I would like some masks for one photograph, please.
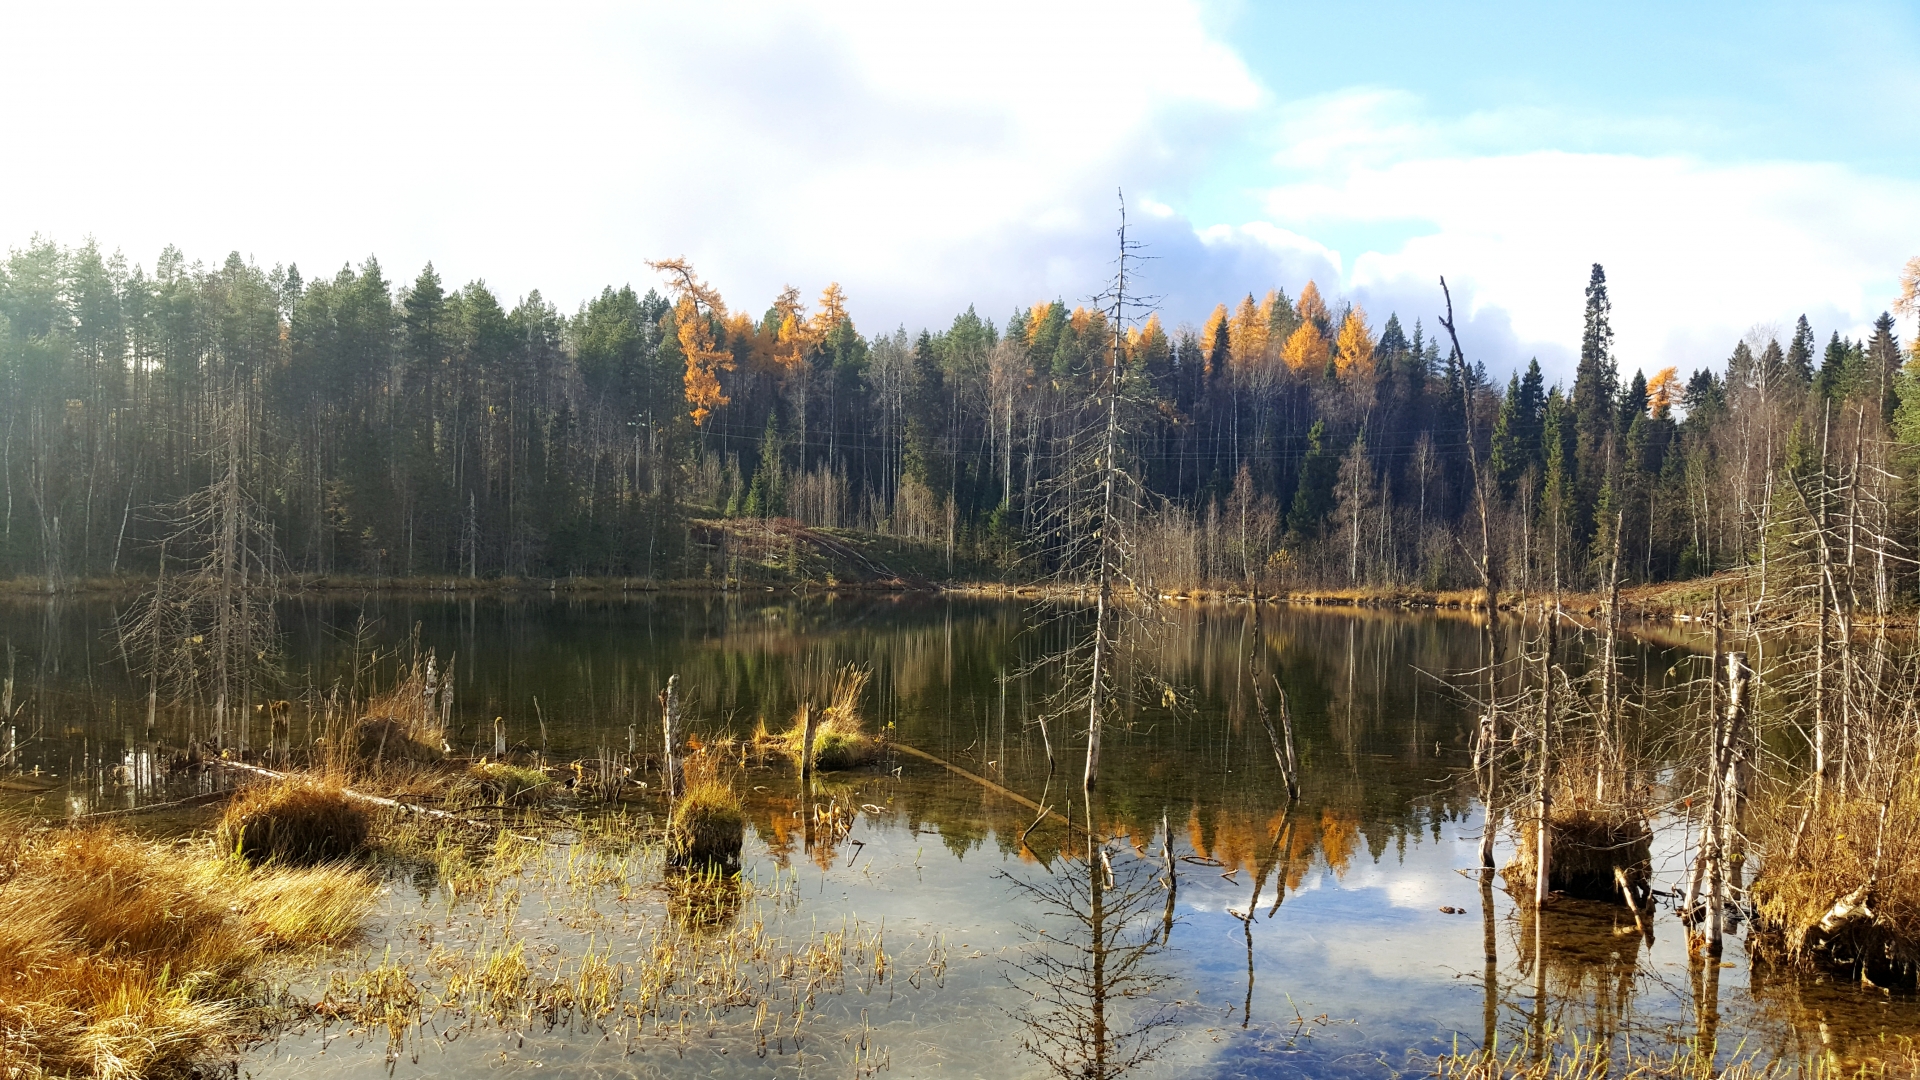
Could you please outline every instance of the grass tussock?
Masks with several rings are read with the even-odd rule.
[[[805,753],[805,731],[810,711],[816,713],[812,763],[820,771],[837,771],[866,766],[878,760],[884,749],[883,741],[866,731],[860,709],[862,697],[872,677],[870,668],[849,664],[837,671],[825,706],[817,709],[811,704],[802,708],[789,730],[778,736],[768,736],[763,729],[755,740],[800,765]]]
[[[1641,816],[1617,811],[1555,806],[1548,816],[1550,861],[1548,885],[1553,892],[1584,899],[1619,902],[1623,899],[1614,874],[1617,868],[1637,890],[1650,878],[1651,831]],[[1503,868],[1503,874],[1517,891],[1531,892],[1538,868],[1538,820],[1529,816],[1520,822],[1520,842],[1514,858]]]
[[[718,866],[730,869],[738,867],[743,843],[746,818],[742,801],[731,782],[720,774],[718,761],[708,754],[697,754],[688,758],[684,766],[686,790],[673,808],[668,819],[666,856],[669,865],[687,867]]]
[[[1757,805],[1752,826],[1754,845],[1768,853],[1751,887],[1757,955],[1791,967],[1841,969],[1884,985],[1914,986],[1920,967],[1920,777],[1910,772],[1888,791],[1842,799],[1831,791],[1813,813],[1783,795],[1765,799]]]
[[[270,955],[342,942],[355,933],[374,893],[371,878],[342,868],[250,870],[203,847],[148,842],[107,827],[60,830],[17,830],[0,844],[0,1061],[0,1077],[74,1076],[126,1078],[183,1073],[235,1047],[258,1023],[249,1019],[264,997],[252,973]]]
[[[467,776],[487,801],[500,805],[527,805],[549,798],[557,789],[557,785],[542,770],[500,762],[491,762],[484,759],[468,767]]]
[[[301,778],[246,788],[228,804],[215,829],[215,848],[254,865],[269,863],[292,866],[310,866],[347,860],[365,849],[370,831],[370,813],[364,804],[349,797],[340,786]]]

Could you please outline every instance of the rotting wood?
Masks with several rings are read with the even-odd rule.
[[[889,747],[941,766],[951,772],[970,780],[1003,797],[1036,812],[1062,820],[1071,829],[1076,829],[1085,835],[1087,827],[1075,823],[1070,816],[1064,816],[993,781],[927,752],[900,742],[888,742]],[[1070,799],[1067,804],[1070,810],[1072,805]]]
[[[352,800],[493,832],[501,831],[499,825],[465,817],[446,811],[361,792],[343,786],[338,790],[346,797]],[[209,760],[208,765],[246,773],[277,781],[291,781],[305,779],[298,774],[281,772],[241,762],[224,759]],[[517,839],[538,843],[538,838],[516,833],[507,833]]]

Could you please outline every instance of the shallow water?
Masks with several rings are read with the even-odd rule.
[[[1907,997],[1752,972],[1736,944],[1716,969],[1690,964],[1680,923],[1663,909],[1647,945],[1626,909],[1564,901],[1542,923],[1472,871],[1484,818],[1466,770],[1471,717],[1436,676],[1478,665],[1484,635],[1465,617],[1240,606],[1181,609],[1151,642],[1151,664],[1183,697],[1138,702],[1106,733],[1102,783],[1090,806],[1113,879],[1080,833],[1047,819],[1020,842],[1035,813],[942,766],[903,753],[805,794],[782,768],[751,771],[746,876],[758,884],[737,917],[795,941],[837,924],[883,930],[895,976],[878,986],[846,985],[814,999],[801,1038],[763,1046],[747,1009],[693,1016],[672,1032],[614,1025],[508,1031],[485,1024],[390,1051],[385,1036],[301,1028],[241,1062],[252,1075],[469,1075],[477,1070],[568,1075],[851,1075],[863,1061],[892,1075],[1049,1076],[1047,1057],[1101,1057],[1094,1074],[1118,1075],[1138,1051],[1155,1050],[1130,1076],[1385,1076],[1420,1068],[1420,1056],[1555,1027],[1650,1051],[1708,1037],[1721,1055],[1869,1054],[1881,1039],[1920,1033],[1920,1007]],[[770,594],[580,602],[501,599],[295,599],[281,605],[295,742],[318,730],[297,691],[345,680],[370,643],[401,649],[412,634],[454,668],[453,747],[487,753],[496,715],[518,748],[564,762],[658,745],[658,688],[678,673],[697,737],[747,735],[762,718],[776,732],[848,662],[873,666],[868,723],[892,726],[893,738],[1045,804],[1087,820],[1078,792],[1084,741],[1057,719],[1044,737],[1038,723],[1056,673],[1030,666],[1064,631],[1052,614],[1019,604],[910,597],[801,599]],[[25,777],[1,798],[51,813],[128,807],[185,793],[153,765],[150,748],[206,736],[206,716],[167,712],[148,734],[145,693],[116,656],[112,604],[86,602],[0,608],[0,631],[11,646]],[[590,938],[619,956],[664,909],[657,862],[631,868],[646,885],[581,917],[534,890],[517,908],[523,934],[564,957]],[[382,900],[372,952],[469,943],[472,913],[397,875]],[[1292,810],[1251,695],[1246,657],[1260,647],[1286,687],[1300,744],[1302,798]],[[796,814],[804,802],[859,808],[844,839],[810,846]],[[1656,685],[1682,666],[1677,650],[1644,645],[1626,658],[1629,676]],[[1684,840],[1676,828],[1655,840],[1656,886],[1676,887]],[[1169,933],[1160,852],[1169,830],[1177,874]],[[1050,1006],[1032,993],[1043,981],[1069,988]]]

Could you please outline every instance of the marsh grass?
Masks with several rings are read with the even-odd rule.
[[[666,852],[667,864],[676,867],[715,866],[733,870],[738,868],[743,844],[746,819],[743,804],[732,782],[721,774],[719,764],[709,755],[697,754],[687,759],[685,792],[672,809],[668,819]]]
[[[1756,956],[1787,967],[1839,969],[1887,985],[1914,986],[1920,966],[1920,777],[1909,772],[1878,798],[1861,794],[1843,800],[1831,793],[1812,814],[1776,792],[1760,805],[1752,827],[1754,846],[1768,853],[1750,891],[1756,921],[1752,947]],[[1852,899],[1852,908],[1836,916],[1840,905]]]
[[[829,689],[827,705],[818,709],[813,748],[813,767],[823,771],[837,771],[861,767],[877,761],[884,750],[884,741],[866,730],[861,713],[861,701],[872,677],[870,668],[849,664],[836,671]],[[814,707],[809,705],[802,708],[787,731],[775,736],[767,732],[764,721],[752,740],[758,748],[780,754],[800,766],[805,753],[805,729],[809,711]]]
[[[539,769],[483,759],[466,768],[466,778],[486,801],[499,805],[525,805],[551,798],[558,790],[558,785]],[[461,785],[455,785],[454,798],[461,794]]]
[[[795,1053],[814,1026],[823,996],[874,992],[901,980],[921,987],[944,977],[945,949],[936,942],[904,965],[887,952],[883,929],[851,918],[788,937],[774,928],[798,906],[797,879],[778,870],[769,883],[713,866],[671,868],[662,835],[651,818],[581,818],[568,834],[537,844],[503,833],[490,847],[452,830],[407,841],[416,858],[435,860],[439,900],[420,922],[393,935],[394,948],[329,974],[316,1015],[327,1023],[385,1035],[391,1052],[420,1046],[422,1038],[493,1031],[510,1036],[535,1030],[585,1032],[635,1049],[651,1042],[682,1051],[714,1037],[744,1040],[762,1052]]]
[[[184,1072],[236,1047],[254,1030],[267,999],[258,969],[270,957],[343,944],[355,935],[373,897],[373,881],[364,874],[341,868],[252,870],[201,844],[159,844],[104,827],[56,830],[21,827],[0,844],[0,1074],[11,1077],[72,1076],[127,1078]]]
[[[253,785],[245,788],[227,804],[214,831],[215,849],[256,865],[269,863],[293,866],[309,866],[346,860],[363,851],[368,843],[371,815],[366,805],[347,796],[338,784],[299,778],[274,783]]]
[[[1756,1055],[1738,1056],[1730,1062],[1719,1062],[1696,1046],[1688,1046],[1668,1055],[1611,1054],[1605,1041],[1575,1037],[1543,1048],[1525,1041],[1506,1048],[1457,1049],[1426,1061],[1427,1075],[1438,1080],[1889,1080],[1920,1075],[1920,1061],[1910,1041],[1902,1040],[1897,1049],[1884,1059],[1850,1066],[1831,1058],[1767,1061]]]

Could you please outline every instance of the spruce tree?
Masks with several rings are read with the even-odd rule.
[[[1576,480],[1573,503],[1569,508],[1568,524],[1573,541],[1582,542],[1592,534],[1594,508],[1607,472],[1607,444],[1616,424],[1615,400],[1618,381],[1617,363],[1612,351],[1613,334],[1610,324],[1610,306],[1603,267],[1595,262],[1586,291],[1585,324],[1571,401],[1577,436]]]
[[[1865,346],[1866,373],[1881,410],[1883,422],[1891,423],[1899,402],[1895,377],[1901,368],[1900,349],[1893,318],[1890,313],[1884,312],[1874,322],[1874,333]]]
[[[1806,316],[1802,314],[1798,320],[1786,356],[1786,365],[1789,373],[1803,390],[1811,385],[1814,373],[1813,361],[1814,337]]]
[[[1324,444],[1326,431],[1324,420],[1315,420],[1308,436],[1308,450],[1301,464],[1298,481],[1287,519],[1289,529],[1300,539],[1318,538],[1325,519],[1334,506],[1335,486],[1338,478],[1339,460],[1328,452]]]

